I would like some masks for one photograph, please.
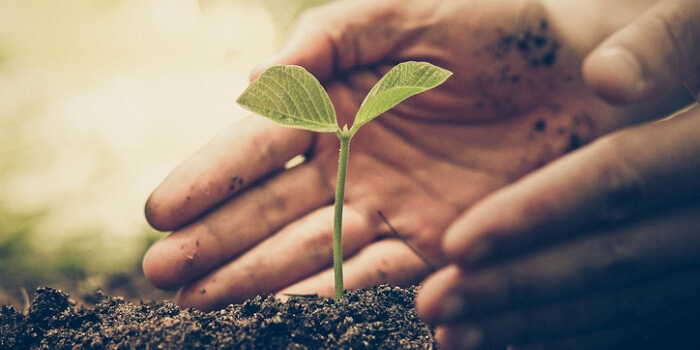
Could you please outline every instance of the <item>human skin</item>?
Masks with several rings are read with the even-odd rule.
[[[660,330],[673,324],[681,324],[700,314],[700,235],[700,109],[695,106],[669,120],[629,128],[603,137],[578,151],[557,160],[481,200],[447,230],[443,242],[444,251],[452,263],[426,280],[417,301],[417,307],[426,320],[438,326],[438,337],[444,348],[479,349],[518,344],[514,349],[604,349]],[[697,98],[700,69],[700,15],[693,1],[661,1],[632,23],[608,38],[587,57],[583,65],[583,75],[589,86],[607,100],[628,106],[653,97],[684,83]]]
[[[367,91],[395,62],[424,59],[456,73],[442,87],[408,100],[364,127],[353,140],[347,179],[343,238],[345,287],[356,288],[382,283],[405,285],[418,283],[433,270],[401,240],[395,237],[377,213],[381,211],[407,242],[438,268],[452,262],[441,246],[441,235],[478,201],[494,191],[609,132],[660,116],[678,106],[675,96],[627,107],[612,106],[586,89],[579,67],[585,54],[610,33],[605,26],[591,26],[589,35],[552,13],[562,10],[540,2],[506,1],[340,1],[305,13],[273,64],[301,64],[318,77],[328,89],[342,126],[351,118]],[[157,188],[146,203],[147,220],[156,228],[174,232],[152,246],[144,259],[144,273],[159,288],[180,288],[177,301],[180,306],[212,310],[264,292],[333,295],[331,259],[333,181],[337,167],[337,140],[334,135],[321,135],[281,127],[255,115],[231,126],[175,170]],[[306,163],[285,171],[283,164],[297,154],[307,154]],[[614,26],[626,25],[625,18],[616,18]],[[594,10],[590,18],[600,18]]]
[[[442,244],[451,263],[425,280],[417,301],[417,308],[428,322],[437,325],[441,344],[446,348],[486,348],[518,343],[525,348],[565,348],[600,349],[656,331],[674,322],[681,322],[700,313],[700,270],[699,266],[700,192],[697,176],[700,165],[700,114],[696,108],[659,125],[645,125],[607,136],[580,150],[483,199],[448,229]]]

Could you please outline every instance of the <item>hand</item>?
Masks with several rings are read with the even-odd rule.
[[[273,63],[304,65],[325,83],[342,124],[348,123],[367,91],[393,63],[406,60],[428,60],[456,73],[439,89],[414,97],[364,127],[352,140],[347,181],[343,238],[345,287],[356,288],[385,282],[403,285],[415,284],[433,270],[413,249],[437,267],[446,263],[440,247],[440,234],[466,209],[483,196],[547,162],[582,145],[601,134],[651,116],[652,109],[641,115],[630,109],[613,108],[585,91],[579,72],[581,45],[560,35],[559,25],[551,21],[545,8],[532,2],[494,1],[433,1],[340,1],[303,14],[288,43]],[[320,135],[279,127],[259,117],[250,117],[225,131],[176,170],[154,191],[145,208],[148,220],[155,228],[175,231],[152,246],[144,259],[145,276],[158,288],[181,288],[177,300],[180,306],[211,310],[264,292],[333,294],[331,264],[332,202],[337,164],[337,138],[333,135]],[[282,168],[286,161],[298,154],[306,154],[306,162],[291,169]],[[377,214],[380,210],[408,244],[395,236]]]
[[[700,108],[695,107],[670,120],[632,128],[607,136],[484,198],[448,229],[443,244],[447,257],[453,264],[436,273],[425,282],[417,301],[419,311],[429,322],[440,325],[438,331],[441,344],[447,348],[486,348],[516,344],[518,349],[602,349],[646,335],[700,314],[700,238],[697,234],[700,222]],[[698,25],[700,18],[690,2],[662,1],[643,17],[607,40],[585,60],[584,74],[593,88],[607,98],[624,104],[651,97],[691,76],[700,56],[697,46],[666,46],[671,40],[661,40],[664,34],[694,30],[697,38],[700,28],[681,27]],[[599,74],[618,62],[605,60],[607,46],[625,42],[639,64],[645,67],[644,88],[630,90],[624,76]],[[654,66],[663,59],[695,62],[664,73],[669,65]],[[645,38],[658,38],[661,43],[631,40],[638,32],[647,33]],[[659,33],[653,30],[659,18],[669,24],[669,30]],[[676,12],[669,12],[669,5],[677,5]]]
[[[424,284],[417,299],[418,310],[428,322],[442,325],[440,343],[448,349],[470,342],[475,349],[510,344],[523,344],[524,348],[567,349],[599,349],[646,334],[700,312],[700,238],[697,234],[700,226],[700,183],[697,176],[700,162],[700,110],[696,108],[667,122],[639,127],[606,137],[485,198],[448,230],[443,245],[450,260],[457,262],[431,276]]]
[[[586,59],[583,66],[584,76],[589,86],[608,101],[624,104],[637,103],[663,94],[686,82],[693,96],[697,97],[700,85],[700,18],[697,9],[697,0],[661,0],[640,18],[608,38],[593,52]]]

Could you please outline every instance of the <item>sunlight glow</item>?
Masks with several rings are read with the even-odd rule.
[[[47,236],[53,243],[43,249],[60,246],[57,242],[89,233],[108,243],[116,240],[123,247],[126,241],[117,237],[135,237],[147,230],[142,209],[147,196],[172,168],[205,143],[221,129],[246,113],[235,105],[235,98],[247,85],[249,71],[275,49],[277,37],[273,19],[263,6],[253,1],[211,1],[204,7],[194,0],[107,1],[80,0],[62,1],[25,0],[21,1],[0,1],[0,169],[0,216],[34,216],[39,219],[29,232],[36,244],[45,246]],[[0,243],[7,232],[0,226]],[[105,252],[98,250],[91,253],[97,257]]]

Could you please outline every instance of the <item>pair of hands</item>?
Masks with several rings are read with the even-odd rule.
[[[698,172],[700,168],[700,112],[696,107],[671,120],[616,130],[661,116],[680,105],[674,95],[664,96],[689,74],[697,74],[698,28],[691,1],[660,1],[645,15],[606,40],[583,61],[583,56],[618,26],[628,24],[573,26],[561,1],[340,1],[304,13],[285,46],[269,64],[296,64],[304,66],[326,85],[342,125],[353,116],[365,94],[395,62],[424,59],[456,73],[442,87],[410,99],[364,127],[353,140],[347,179],[343,241],[345,288],[357,288],[380,283],[416,284],[432,273],[418,295],[418,309],[429,322],[437,325],[441,345],[473,348],[511,344],[540,347],[590,347],[617,342],[697,312],[700,238],[695,238],[700,219]],[[145,212],[153,227],[174,232],[152,246],[144,259],[144,273],[157,288],[179,288],[178,304],[211,310],[266,292],[332,295],[332,202],[337,161],[337,137],[281,127],[255,115],[231,126],[169,175],[150,197]],[[283,168],[288,159],[304,153],[307,161],[291,169]],[[377,212],[381,211],[403,239],[396,237]],[[620,108],[604,101],[627,104]],[[589,19],[601,17],[593,11]]]

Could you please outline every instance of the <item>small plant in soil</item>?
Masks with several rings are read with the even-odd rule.
[[[274,66],[269,68],[250,84],[236,102],[245,108],[286,126],[318,132],[336,133],[340,141],[340,151],[335,200],[333,247],[335,287],[335,298],[339,301],[343,296],[342,258],[341,236],[342,232],[342,218],[345,184],[350,142],[360,127],[412,96],[431,89],[443,83],[452,73],[444,69],[425,62],[408,61],[399,64],[393,68],[373,87],[365,98],[355,116],[352,127],[348,128],[346,123],[341,129],[337,121],[335,110],[327,93],[318,80],[301,66]]]

